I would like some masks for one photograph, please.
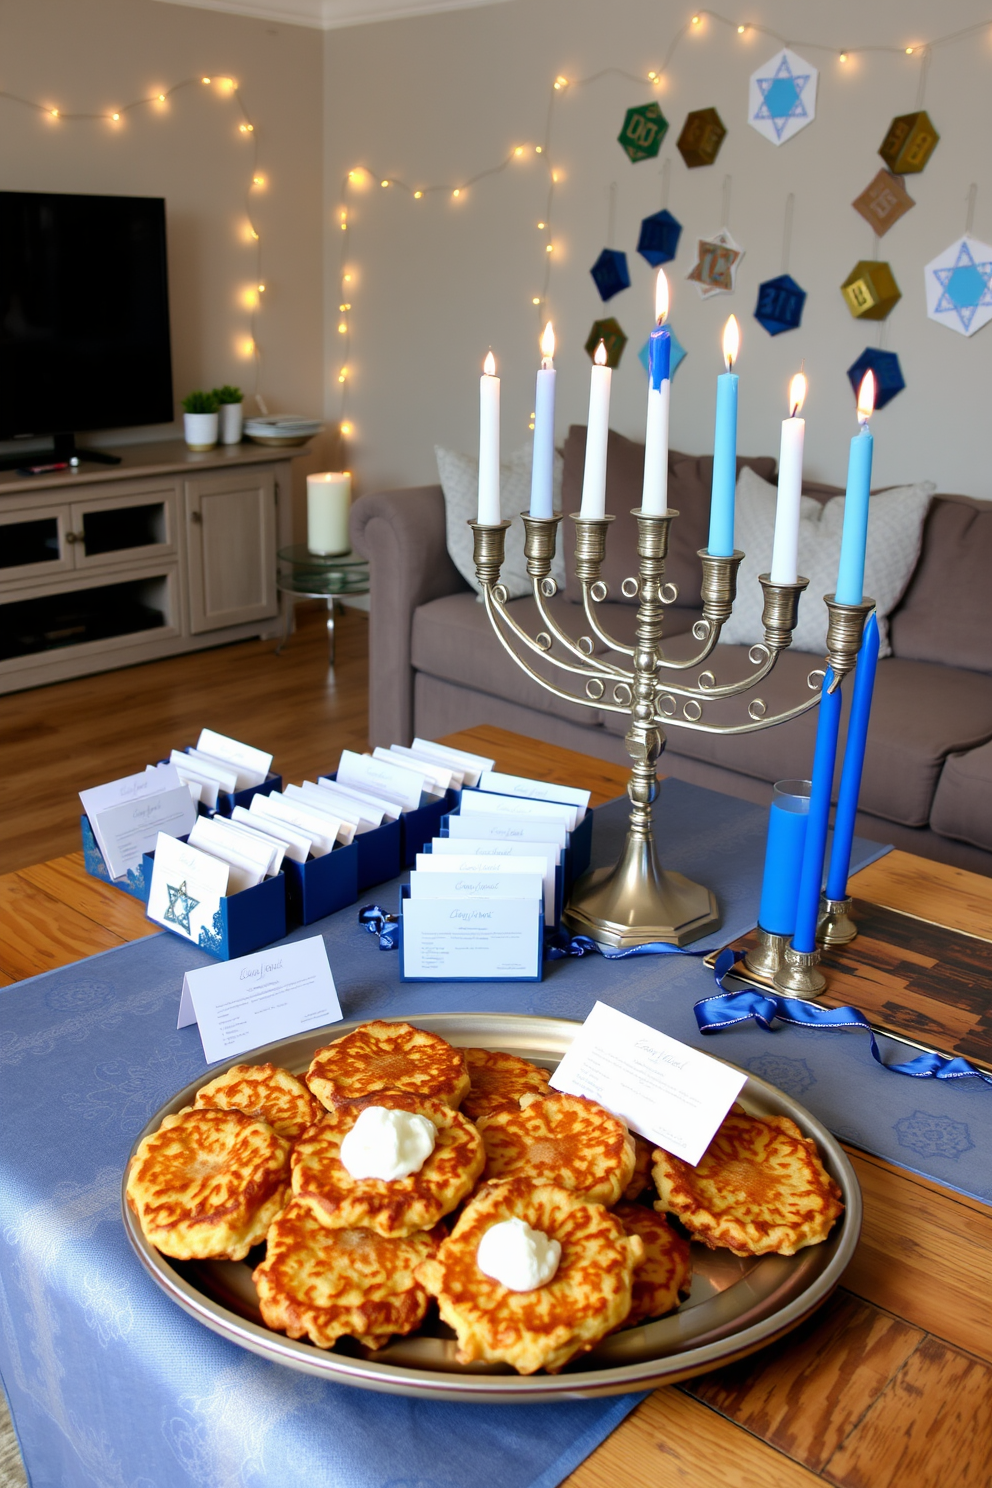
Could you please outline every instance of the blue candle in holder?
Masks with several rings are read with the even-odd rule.
[[[798,898],[796,921],[791,944],[796,952],[808,954],[815,951],[823,866],[827,836],[842,699],[839,685],[832,693],[828,690],[833,680],[833,672],[828,667],[822,686],[813,769],[809,812]]]
[[[851,854],[880,641],[877,620],[874,612],[867,622],[855,673],[850,716],[839,793],[826,889],[827,898],[837,901],[846,898]]]
[[[809,781],[792,780],[776,783],[770,809],[762,889],[758,920],[761,929],[771,934],[791,937],[795,929],[800,879],[807,831],[811,786]]]

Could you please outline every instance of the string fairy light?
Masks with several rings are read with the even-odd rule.
[[[554,77],[549,93],[544,138],[539,144],[513,146],[500,162],[481,170],[456,187],[447,182],[413,188],[396,176],[379,178],[383,187],[389,186],[419,202],[429,195],[446,195],[450,201],[462,201],[469,187],[502,174],[512,162],[540,156],[539,166],[546,172],[547,188],[545,211],[536,228],[546,237],[543,254],[544,268],[540,292],[529,297],[540,324],[549,312],[550,276],[554,260],[553,213],[555,193],[566,177],[560,165],[554,163],[552,142],[556,108],[570,94],[610,76],[657,89],[665,85],[666,75],[683,41],[706,34],[710,23],[727,28],[746,39],[761,35],[783,47],[828,53],[843,65],[859,55],[869,53],[917,59],[921,64],[921,92],[935,51],[986,33],[992,23],[987,19],[925,42],[894,44],[867,44],[839,50],[835,44],[786,37],[768,25],[748,19],[737,20],[710,9],[697,10],[675,32],[662,61],[639,74],[620,67],[605,67],[583,78],[570,78],[560,73]],[[346,416],[348,391],[351,380],[351,320],[344,317],[337,328],[345,338],[342,361],[336,378],[340,388],[340,435],[351,438],[355,426]],[[353,261],[350,251],[350,214],[342,209],[341,312],[352,310],[347,289],[354,275],[344,267]],[[361,190],[376,175],[363,165],[348,170],[341,185],[344,199],[350,190]]]
[[[223,102],[234,102],[239,113],[238,134],[251,144],[251,158],[245,196],[245,214],[244,241],[253,246],[254,258],[252,276],[254,283],[233,298],[247,314],[247,332],[236,335],[234,343],[240,356],[253,362],[253,378],[252,395],[264,414],[267,410],[260,388],[262,354],[258,338],[257,316],[266,286],[263,279],[261,236],[252,211],[251,194],[268,186],[268,178],[258,170],[258,136],[236,80],[229,76],[214,77],[201,75],[184,79],[122,104],[109,111],[65,111],[49,102],[42,103],[0,88],[0,99],[43,116],[48,122],[61,124],[108,123],[117,128],[126,124],[128,115],[144,109],[153,109],[158,116],[175,96],[191,88],[212,87]]]

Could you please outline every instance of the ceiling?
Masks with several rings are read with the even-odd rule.
[[[308,26],[324,30],[409,16],[470,8],[485,4],[498,3],[498,0],[164,0],[164,3],[185,4],[207,9],[272,21]]]

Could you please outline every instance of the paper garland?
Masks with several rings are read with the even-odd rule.
[[[697,261],[686,276],[688,281],[695,283],[702,299],[707,299],[722,293],[731,293],[735,290],[738,267],[745,251],[732,237],[727,228],[709,237],[697,240]]]
[[[780,145],[790,139],[813,120],[815,112],[818,70],[787,47],[750,75],[748,121],[759,133],[776,145]]]
[[[928,317],[965,336],[971,336],[992,319],[992,247],[965,235],[954,242],[925,266],[924,274]]]

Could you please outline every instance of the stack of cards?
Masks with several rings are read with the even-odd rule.
[[[287,845],[280,840],[219,817],[198,817],[187,842],[160,833],[156,841],[147,902],[148,918],[222,959],[243,955],[284,936],[287,926],[285,879],[280,871]]]
[[[588,869],[591,852],[592,816],[588,809],[590,791],[486,770],[473,787],[466,786],[461,795],[459,813],[442,819],[442,835],[512,842],[561,840],[564,856],[562,862],[563,891],[567,895],[572,883]]]
[[[258,790],[277,788],[282,784],[280,778],[271,774],[272,755],[209,729],[202,729],[195,747],[171,750],[170,761],[197,801],[205,810],[230,816],[238,803],[247,807]]]
[[[143,856],[152,850],[159,832],[180,838],[189,832],[196,818],[197,808],[189,791],[172,765],[148,766],[145,771],[79,793],[85,813],[82,824],[86,867],[91,874],[117,884],[138,897],[144,899]]]

